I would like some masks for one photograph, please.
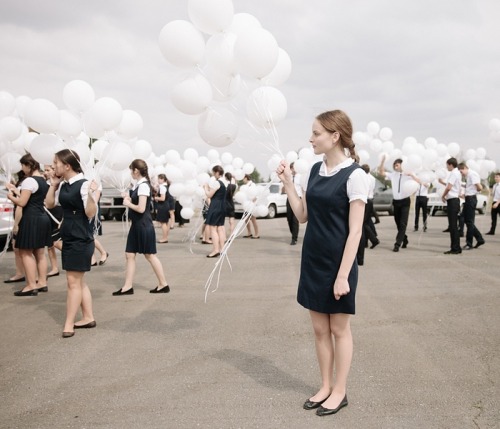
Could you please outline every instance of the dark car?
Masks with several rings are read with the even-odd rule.
[[[394,211],[392,202],[393,200],[393,196],[392,189],[383,183],[378,179],[376,179],[375,186],[373,202],[374,202],[374,209],[378,212],[388,212],[389,215],[393,215]]]

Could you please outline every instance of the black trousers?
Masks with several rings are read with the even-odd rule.
[[[477,196],[466,196],[463,208],[464,221],[467,228],[466,235],[466,244],[472,247],[473,239],[475,238],[477,242],[483,242],[484,240],[481,234],[475,225],[475,214],[477,202]]]
[[[452,198],[447,200],[447,208],[448,226],[450,234],[451,248],[450,250],[455,251],[461,251],[460,243],[460,239],[458,225],[458,220],[460,209],[460,202],[459,198]]]
[[[287,220],[290,232],[292,236],[292,240],[293,240],[297,241],[298,237],[299,229],[299,224],[298,220],[294,214],[288,201],[288,199],[286,205],[287,210],[286,215],[287,213]]]
[[[500,217],[500,205],[495,208],[492,207],[491,212],[491,225],[490,232],[494,234],[496,229],[497,219],[499,215]]]
[[[365,208],[365,212],[363,224],[363,231],[367,240],[371,242],[371,244],[378,242],[375,226],[372,219],[373,205],[373,199],[368,199]]]
[[[406,233],[407,226],[409,217],[410,206],[411,202],[410,197],[404,199],[398,200],[393,200],[394,214],[394,218],[397,228],[398,232],[397,233],[395,246],[400,247],[402,243],[407,243],[408,239]]]
[[[415,224],[414,222],[415,229],[418,229],[419,225],[420,210],[422,209],[423,224],[425,229],[426,225],[428,212],[427,206],[428,202],[428,197],[426,196],[417,196],[415,202]]]

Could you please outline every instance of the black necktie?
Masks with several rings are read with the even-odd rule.
[[[398,185],[398,193],[400,193],[401,189],[401,185],[402,173],[400,173],[400,175]]]

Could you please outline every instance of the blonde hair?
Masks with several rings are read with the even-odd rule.
[[[347,114],[340,110],[334,110],[321,113],[316,118],[325,129],[326,130],[331,133],[338,132],[340,136],[339,140],[342,147],[343,148],[348,150],[351,158],[353,158],[356,162],[359,158],[355,150],[355,145],[352,139],[353,130],[351,121]]]

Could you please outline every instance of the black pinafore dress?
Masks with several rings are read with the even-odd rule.
[[[19,230],[16,238],[15,247],[19,249],[37,249],[46,247],[51,247],[53,243],[51,235],[51,224],[50,219],[44,208],[44,201],[49,188],[44,178],[36,176],[31,177],[38,183],[38,190],[31,194],[27,204],[22,210],[22,217],[19,226]]]
[[[214,194],[210,200],[210,203],[205,221],[206,225],[215,226],[223,226],[225,221],[226,213],[226,187],[222,181],[218,180],[220,187]]]
[[[167,223],[168,222],[170,218],[170,214],[169,212],[170,208],[169,203],[167,198],[168,196],[168,192],[167,192],[163,195],[165,195],[165,200],[163,201],[157,201],[157,211],[156,220],[159,222],[163,223]],[[162,184],[161,186],[160,184],[160,190],[162,186],[166,190],[166,186]]]
[[[131,226],[128,234],[125,253],[155,254],[157,253],[156,244],[156,236],[151,214],[149,208],[151,204],[151,185],[147,182],[140,182],[147,184],[150,191],[147,198],[146,209],[143,213],[139,213],[131,209],[128,210],[128,215],[131,222]],[[137,188],[130,191],[131,203],[137,205],[139,202],[139,197],[138,193],[139,185]]]
[[[341,262],[345,245],[349,232],[349,199],[347,193],[347,181],[351,173],[360,166],[355,162],[332,176],[319,176],[320,162],[312,166],[306,194],[306,200],[308,216],[308,221],[302,248],[301,270],[297,297],[297,301],[306,308],[320,313],[333,314],[338,313],[355,314],[355,298],[358,275],[358,266],[355,260],[348,276],[350,292],[336,301],[333,295],[333,287]]]
[[[63,211],[63,221],[61,226],[62,250],[61,258],[62,260],[62,268],[67,271],[86,272],[91,270],[91,261],[94,250],[93,224],[88,218],[86,214],[80,191],[82,186],[86,179],[80,179],[71,184],[66,182],[61,185],[59,195],[59,202]]]

